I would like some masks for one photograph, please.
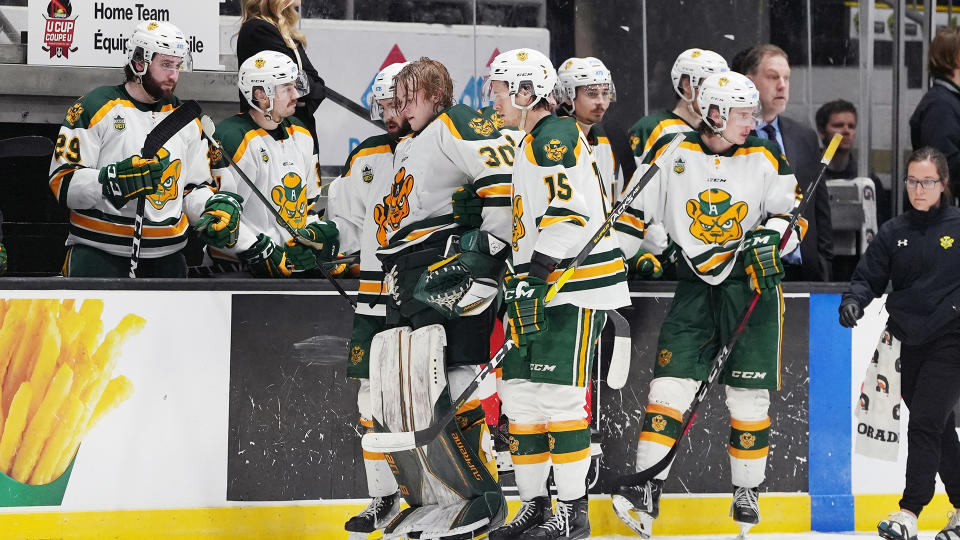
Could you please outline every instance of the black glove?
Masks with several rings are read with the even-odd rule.
[[[863,315],[863,311],[859,305],[855,300],[849,299],[842,302],[839,308],[839,322],[843,327],[852,328],[856,326],[857,322]]]

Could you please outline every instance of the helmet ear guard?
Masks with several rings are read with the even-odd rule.
[[[191,51],[183,34],[177,27],[168,22],[150,20],[140,23],[125,44],[129,67],[137,77],[142,77],[146,72],[155,55],[160,54],[176,57],[182,60],[180,71],[192,71],[193,64]],[[134,64],[142,62],[143,70],[138,70]]]

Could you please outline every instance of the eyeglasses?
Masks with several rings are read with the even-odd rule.
[[[176,62],[167,60],[163,60],[155,63],[161,69],[168,72],[178,72],[182,70],[183,66],[183,62]]]
[[[915,190],[918,186],[922,186],[925,191],[933,189],[935,185],[939,184],[942,180],[939,178],[931,178],[919,179],[911,177],[908,177],[903,180],[908,190]]]

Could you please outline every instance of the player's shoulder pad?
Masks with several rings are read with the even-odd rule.
[[[500,137],[500,133],[492,120],[478,111],[464,104],[457,104],[447,109],[440,114],[437,120],[443,123],[454,136],[463,140],[481,140],[496,139]]]
[[[312,140],[312,135],[309,131],[305,124],[299,118],[295,116],[290,116],[285,120],[289,122],[287,128],[288,133],[292,136],[295,133],[300,133],[305,135]]]
[[[651,164],[660,156],[661,150],[665,148],[673,139],[677,134],[672,133],[661,136],[657,139],[644,158],[643,164]],[[702,142],[697,131],[684,132],[684,141],[681,144],[680,148],[686,148],[690,150],[703,151]]]
[[[236,155],[239,149],[250,139],[257,136],[259,127],[252,120],[248,114],[239,113],[224,120],[217,125],[213,138],[221,144],[224,149],[235,161],[241,157]]]
[[[93,123],[93,118],[99,118],[104,115],[98,113],[103,109],[107,109],[122,100],[126,99],[126,95],[121,90],[121,85],[115,86],[105,86],[99,87],[82,96],[72,105],[67,110],[62,126],[72,129],[83,129],[91,127]]]
[[[391,144],[392,140],[387,133],[372,136],[364,140],[351,151],[348,156],[343,169],[343,175],[348,176],[355,160],[359,157],[376,154],[392,154],[393,152]]]
[[[786,157],[775,141],[750,135],[747,138],[744,143],[736,153],[747,153],[760,152],[765,154],[780,174],[793,174],[793,171]]]
[[[533,129],[530,135],[531,139],[526,151],[528,159],[543,167],[551,167],[559,165],[566,167],[572,167],[576,165],[579,154],[580,132],[575,119],[570,117],[548,116]]]

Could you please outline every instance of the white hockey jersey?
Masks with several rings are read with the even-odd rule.
[[[608,200],[608,208],[612,208],[618,201],[621,185],[619,166],[608,137],[599,125],[592,125],[586,139],[593,149],[593,155],[599,169],[599,174],[603,180],[604,190]]]
[[[66,245],[84,244],[118,256],[130,256],[137,202],[133,199],[118,210],[104,198],[98,177],[101,168],[141,153],[142,147],[149,132],[182,102],[175,97],[145,105],[133,99],[122,85],[99,87],[82,97],[70,107],[60,129],[50,169],[49,186],[57,200],[70,209],[70,226]],[[169,152],[169,165],[164,172],[163,182],[155,193],[147,196],[140,256],[147,259],[165,256],[180,251],[186,244],[189,219],[200,217],[205,201],[214,193],[207,144],[200,134],[200,123],[196,121],[183,128],[162,146]]]
[[[392,254],[426,241],[434,234],[457,227],[453,220],[451,199],[453,192],[464,184],[471,183],[484,200],[482,229],[500,238],[507,238],[510,230],[509,197],[514,148],[499,132],[490,120],[466,105],[455,105],[442,112],[420,132],[401,141],[396,148],[391,184],[373,208],[381,254]]]
[[[541,119],[521,143],[513,174],[512,194],[513,232],[511,241],[514,269],[518,276],[527,276],[533,252],[539,252],[562,261],[548,279],[551,283],[558,278],[562,270],[582,248],[609,212],[609,203],[592,149],[574,119],[549,116]],[[615,239],[609,234],[602,239],[549,305],[572,304],[584,308],[613,309],[631,304],[626,281],[626,268]]]
[[[792,211],[801,198],[795,177],[786,159],[773,143],[757,137],[748,137],[744,144],[717,155],[710,153],[697,132],[690,132],[673,156],[655,176],[632,205],[645,224],[662,223],[669,237],[678,245],[684,261],[701,279],[710,284],[721,283],[731,272],[747,231],[760,227],[769,228],[784,233]],[[635,174],[640,176],[660,154],[672,137],[663,137],[656,142]],[[788,253],[796,247],[805,229],[805,222],[801,218],[783,253]],[[637,246],[625,246],[625,253],[634,254]]]

